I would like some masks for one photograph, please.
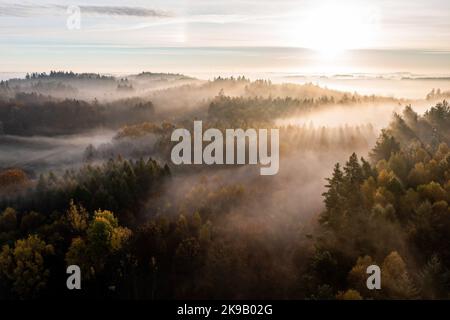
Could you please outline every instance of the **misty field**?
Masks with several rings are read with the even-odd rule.
[[[450,298],[450,110],[447,102],[450,92],[431,87],[434,83],[407,79],[398,87],[401,95],[411,83],[427,94],[423,96],[371,95],[335,90],[307,82],[300,84],[249,79],[243,76],[203,80],[180,74],[146,72],[127,76],[117,76],[53,71],[49,73],[36,73],[0,82],[0,299],[50,298],[54,297],[160,299],[444,299]],[[205,128],[279,129],[279,172],[272,176],[260,176],[258,165],[174,165],[171,160],[171,134],[177,127],[191,130],[194,120],[201,120]],[[374,263],[382,269],[382,289],[371,291],[366,286],[366,268]],[[81,269],[83,290],[66,290],[67,265],[78,265]]]

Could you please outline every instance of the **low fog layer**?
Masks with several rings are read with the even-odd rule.
[[[89,132],[78,135],[50,137],[38,136],[29,137],[5,135],[0,135],[0,144],[1,148],[0,155],[0,168],[18,167],[34,175],[51,170],[60,170],[80,166],[84,161],[83,156],[86,149],[90,144],[97,146],[109,142],[116,132],[105,130]]]
[[[6,122],[1,125],[5,134],[0,137],[0,167],[4,169],[15,167],[24,169],[32,178],[51,170],[61,171],[89,163],[100,163],[119,156],[136,159],[149,156],[171,166],[168,156],[170,127],[167,132],[140,132],[139,122],[155,124],[169,123],[173,126],[183,126],[196,119],[225,121],[231,115],[211,112],[211,103],[219,100],[225,109],[229,103],[248,103],[249,117],[257,117],[276,99],[298,99],[291,108],[280,112],[283,116],[274,117],[263,125],[285,128],[280,137],[282,148],[289,149],[289,153],[282,153],[279,175],[273,179],[282,185],[290,185],[293,179],[299,194],[307,193],[305,209],[298,210],[307,215],[320,209],[324,178],[329,175],[332,162],[341,161],[355,148],[362,155],[366,155],[372,146],[379,131],[388,124],[394,112],[399,112],[411,100],[400,100],[375,96],[366,96],[323,88],[309,83],[303,85],[282,83],[274,76],[276,83],[265,80],[251,81],[244,77],[216,78],[212,81],[200,81],[187,76],[176,74],[145,73],[123,77],[53,72],[49,74],[31,74],[25,79],[14,79],[2,84],[4,104],[9,105],[19,98],[20,103],[32,103],[33,96],[16,96],[20,94],[39,94],[41,105],[45,107],[47,100],[57,104],[57,108],[77,108],[72,99],[87,99],[85,110],[103,110],[97,122],[92,122],[93,127],[88,128],[75,117],[50,119],[54,121],[68,121],[68,125],[54,132],[51,122],[44,119],[33,128],[34,118],[28,119],[20,136],[8,134]],[[153,110],[140,117],[126,115],[133,121],[122,118],[121,113],[127,114],[127,108],[134,112],[138,106],[151,103]],[[414,101],[413,109],[421,113],[429,106],[429,101]],[[354,137],[361,134],[361,128],[369,128],[370,133],[363,134],[364,143],[356,143]],[[302,164],[305,159],[319,167],[315,170],[305,170]],[[290,194],[289,188],[282,188],[280,192],[274,192],[278,187],[268,189],[271,194]],[[232,114],[227,126],[241,126],[236,120]],[[120,131],[129,134],[135,130],[139,136],[121,136]],[[219,97],[231,97],[238,100],[228,101]],[[282,173],[294,170],[298,174],[292,175]],[[232,170],[225,170],[227,176],[234,174]],[[278,109],[282,110],[284,100],[280,101]],[[253,169],[243,167],[240,172]],[[114,119],[109,124],[104,119]],[[313,173],[313,177],[302,177],[306,175]],[[115,110],[109,116],[108,110]],[[51,136],[41,135],[51,132]],[[65,127],[71,130],[64,133]],[[28,132],[35,132],[31,137]],[[251,110],[253,103],[256,109]]]
[[[387,126],[392,119],[393,113],[401,113],[406,105],[397,101],[392,103],[372,104],[360,104],[356,106],[350,106],[342,105],[330,106],[325,109],[314,112],[297,117],[290,117],[276,120],[276,124],[282,126],[289,125],[323,127],[335,127],[344,126],[371,125],[378,131]],[[429,107],[430,102],[420,101],[415,101],[411,108],[419,114],[423,114]]]

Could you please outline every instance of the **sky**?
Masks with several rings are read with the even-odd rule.
[[[301,67],[308,65],[308,59],[313,61],[310,65],[325,62],[349,59],[348,52],[359,50],[371,50],[375,52],[419,52],[431,55],[427,58],[447,61],[450,50],[450,1],[446,0],[357,0],[324,1],[320,0],[239,0],[176,0],[128,1],[108,0],[78,1],[70,0],[8,1],[0,0],[0,72],[44,71],[50,69],[70,68],[76,71],[89,68],[103,72],[108,71],[126,72],[149,67],[171,71],[178,68],[189,70],[196,64],[206,69],[224,69],[246,67],[259,59],[262,66],[273,65],[275,69],[291,68],[293,63]],[[287,50],[285,54],[279,54],[274,60],[267,48],[303,48],[308,50],[300,53]],[[295,59],[292,55],[302,56],[301,63],[289,61]],[[240,48],[266,48],[252,51],[240,51]],[[420,64],[425,68],[432,62],[423,60]],[[261,52],[269,57],[270,61],[260,57]]]

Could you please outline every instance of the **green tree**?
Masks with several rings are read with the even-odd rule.
[[[389,134],[387,130],[383,129],[380,136],[377,141],[375,146],[371,152],[370,155],[371,160],[375,163],[381,160],[389,160],[391,154],[400,151],[400,145],[393,136]]]
[[[425,299],[447,299],[450,286],[450,272],[446,269],[437,255],[433,255],[427,262],[419,274],[419,278],[421,290],[421,297]]]

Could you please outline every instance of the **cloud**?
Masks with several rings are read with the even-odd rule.
[[[87,5],[85,6],[79,6],[82,14],[88,14],[104,15],[115,16],[149,17],[163,18],[172,16],[169,12],[141,7],[117,6],[95,6]],[[0,5],[0,16],[21,17],[29,17],[50,14],[54,14],[65,13],[67,9],[67,6],[59,5],[32,5],[10,4],[5,5]]]
[[[89,13],[105,15],[133,16],[138,17],[167,17],[172,16],[168,12],[157,10],[140,7],[113,6],[81,6],[80,8],[82,13]]]
[[[40,11],[49,9],[49,7],[47,6],[36,5],[30,6],[32,5],[11,4],[7,4],[5,5],[0,5],[0,16],[24,17],[26,17],[34,14],[40,12]]]

